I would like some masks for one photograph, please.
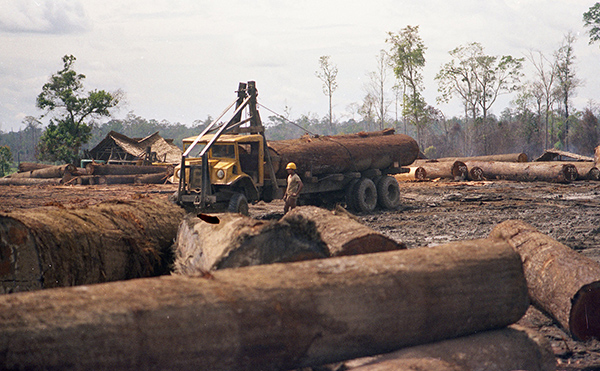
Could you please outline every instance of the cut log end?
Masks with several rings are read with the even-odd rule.
[[[584,286],[578,291],[574,297],[570,315],[569,325],[571,334],[575,339],[585,341],[589,340],[593,338],[600,339],[600,280]]]

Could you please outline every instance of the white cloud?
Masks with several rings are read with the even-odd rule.
[[[7,32],[18,33],[24,32],[58,34],[65,34],[84,31],[90,29],[90,24],[87,18],[83,7],[79,1],[59,0],[0,0],[0,8],[3,10],[0,13],[0,30]]]

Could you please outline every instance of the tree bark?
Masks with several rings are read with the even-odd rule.
[[[575,166],[571,165],[556,164],[549,162],[537,162],[517,163],[489,161],[465,161],[467,168],[479,167],[483,172],[484,179],[491,180],[537,181],[542,181],[562,183],[568,183],[577,180],[577,170]]]
[[[345,368],[351,371],[366,371],[431,370],[477,370],[484,369],[488,371],[520,370],[537,371],[548,371],[556,369],[556,362],[551,346],[544,336],[536,332],[517,325],[513,325],[503,329],[484,332],[477,334],[444,341],[407,348],[378,357],[360,366]],[[353,362],[359,363],[360,359]]]
[[[586,162],[580,161],[548,161],[540,163],[545,163],[559,165],[570,165],[574,166],[577,170],[577,180],[600,180],[600,171],[597,167],[595,163],[587,161]]]
[[[70,164],[66,164],[64,165],[47,167],[26,172],[16,173],[10,175],[9,177],[14,178],[61,178],[67,174],[75,173],[76,167]]]
[[[295,219],[298,215],[315,224],[321,239],[327,246],[329,256],[337,256],[352,255],[406,249],[406,247],[403,243],[399,243],[379,233],[359,222],[346,211],[340,208],[332,212],[328,210],[312,206],[302,206],[293,209],[283,217],[284,221],[290,218]]]
[[[282,264],[274,264],[216,271],[201,277],[169,276],[0,296],[0,368],[38,369],[185,370],[280,370],[314,366],[388,352],[405,347],[504,327],[517,321],[528,307],[527,290],[518,254],[504,242],[486,239],[422,248]]]
[[[436,160],[442,162],[453,161],[451,162],[458,161],[464,162],[469,161],[486,161],[509,162],[528,162],[528,156],[524,153],[514,153],[510,154],[506,154],[488,155],[483,156],[461,157],[452,157],[440,158]]]
[[[467,179],[468,168],[462,161],[447,161],[441,162],[429,160],[417,160],[412,164],[415,166],[419,166],[423,168],[427,179],[435,179],[439,178],[452,179],[458,181]]]
[[[418,157],[419,149],[415,140],[408,136],[400,134],[392,135],[370,136],[358,139],[331,136],[312,138],[303,138],[291,140],[269,141],[268,145],[271,149],[276,173],[278,178],[287,177],[285,168],[288,162],[296,163],[300,176],[308,172],[312,175],[316,175],[332,173],[360,172],[372,169],[382,169],[394,166],[404,166],[409,165]]]
[[[403,181],[426,180],[426,173],[425,169],[419,166],[408,166],[409,172],[396,174],[394,176],[396,180],[400,182]]]
[[[172,176],[173,170],[173,166],[151,165],[140,166],[136,165],[112,165],[104,164],[90,163],[86,165],[87,175],[124,175],[145,174],[162,173],[169,172]]]
[[[255,265],[323,258],[329,256],[326,245],[321,239],[314,223],[302,217],[290,217],[280,221],[261,221],[239,214],[226,213],[215,215],[218,219],[218,224],[208,223],[192,214],[188,215],[180,225],[174,246],[175,254],[174,268],[176,273],[190,275],[218,269]]]
[[[548,236],[543,234],[532,226],[522,221],[510,220],[497,225],[490,234],[490,238],[500,238],[505,240],[518,251],[521,256],[532,302],[539,308],[549,314],[558,321],[564,329],[569,331],[575,339],[586,340],[593,337],[600,338],[600,265]]]
[[[4,293],[33,290],[54,287],[79,285],[141,277],[164,273],[172,260],[171,245],[176,235],[177,227],[184,214],[181,208],[166,201],[150,199],[131,201],[115,201],[78,209],[67,209],[56,207],[48,207],[0,213],[0,292]]]

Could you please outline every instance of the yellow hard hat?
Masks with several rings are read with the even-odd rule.
[[[297,168],[295,163],[291,162],[287,164],[286,169],[287,171],[287,169],[291,169],[296,170],[296,168]]]

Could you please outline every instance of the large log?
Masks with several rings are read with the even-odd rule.
[[[214,370],[280,370],[314,366],[388,352],[405,347],[504,327],[518,320],[528,307],[527,290],[518,253],[505,243],[483,239],[424,248],[279,264],[274,264],[216,271],[201,277],[169,276],[0,296],[0,369]]]
[[[134,165],[116,165],[106,164],[90,163],[86,165],[87,175],[125,175],[142,174],[163,173],[167,172],[173,175],[173,166],[169,165],[146,165],[142,166]]]
[[[422,167],[425,172],[426,179],[438,179],[436,178],[452,179],[456,181],[465,180],[467,177],[468,170],[466,164],[460,161],[446,161],[440,162],[433,160],[415,160],[412,166],[417,166]]]
[[[584,161],[548,161],[543,163],[548,163],[558,165],[570,165],[574,166],[577,170],[577,180],[600,180],[600,171],[594,162]]]
[[[513,153],[509,154],[486,155],[482,156],[462,157],[453,157],[439,158],[436,160],[442,162],[453,161],[451,162],[458,161],[464,162],[469,161],[486,161],[509,162],[528,162],[528,156],[524,153]]]
[[[577,168],[569,164],[555,164],[551,162],[534,162],[520,163],[508,162],[486,161],[467,161],[465,163],[468,168],[478,167],[482,170],[484,178],[488,180],[503,180],[526,181],[542,181],[562,183],[567,183],[577,180]]]
[[[500,238],[505,240],[518,251],[521,257],[529,289],[529,294],[534,305],[549,314],[558,321],[565,330],[569,331],[575,339],[586,340],[592,338],[600,338],[600,264],[588,258],[546,235],[527,223],[517,220],[510,220],[497,225],[490,234],[490,238]]]
[[[285,168],[288,162],[293,162],[297,165],[299,175],[308,172],[313,175],[317,175],[331,173],[360,172],[372,169],[382,169],[394,166],[404,166],[409,165],[417,158],[419,151],[418,145],[414,139],[408,136],[399,134],[392,135],[368,136],[360,139],[331,136],[312,138],[303,138],[291,140],[269,141],[268,145],[272,152],[277,177],[287,177]]]
[[[347,363],[345,370],[358,371],[365,371],[434,370],[438,371],[455,370],[477,370],[494,371],[517,370],[540,371],[551,371],[556,369],[556,362],[551,346],[544,336],[535,331],[517,325],[513,325],[507,328],[439,342],[407,348],[368,360],[357,367],[352,367],[352,363],[361,364],[361,359]]]
[[[359,222],[347,212],[341,208],[331,211],[313,206],[301,206],[293,209],[284,216],[282,220],[286,220],[290,218],[295,219],[297,215],[314,223],[322,240],[327,246],[329,256],[338,256],[362,254],[403,249],[406,249],[405,244],[397,242]]]
[[[176,241],[174,245],[175,257],[174,269],[176,273],[189,275],[219,269],[264,264],[322,258],[329,256],[326,245],[320,238],[314,222],[300,216],[287,218],[280,221],[267,220],[263,221],[254,219],[240,214],[225,213],[217,215],[218,223],[208,223],[192,214],[188,215],[179,226]]]
[[[425,180],[426,178],[426,173],[425,169],[419,166],[408,166],[410,167],[406,167],[410,170],[408,172],[396,174],[394,176],[396,180],[400,182],[405,181]]]
[[[62,183],[62,178],[25,178],[15,177],[17,178],[9,177],[0,178],[0,185],[28,186],[43,185],[58,185]]]
[[[166,272],[168,264],[172,262],[171,244],[176,235],[177,227],[184,214],[181,208],[166,201],[150,198],[132,201],[115,201],[77,209],[68,209],[56,207],[48,207],[0,213],[0,292],[5,293],[56,287],[87,284],[149,276]]]
[[[11,174],[10,177],[13,178],[61,178],[68,174],[72,173],[76,171],[76,166],[69,164],[64,165],[47,167],[30,171]]]
[[[18,166],[18,172],[28,172],[34,170],[50,167],[53,165],[42,164],[40,163],[25,162],[21,162]]]

